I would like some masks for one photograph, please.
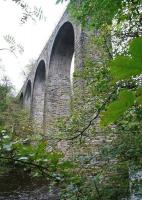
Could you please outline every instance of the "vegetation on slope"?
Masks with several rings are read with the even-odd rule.
[[[98,59],[94,61],[90,54],[86,54],[83,70],[75,72],[74,79],[78,81],[83,78],[83,92],[78,86],[74,90],[74,97],[72,100],[72,111],[70,116],[65,119],[60,119],[56,125],[58,125],[58,130],[57,135],[54,135],[54,143],[63,140],[68,141],[68,151],[70,155],[68,159],[64,159],[64,154],[60,152],[57,148],[51,148],[50,144],[39,134],[34,133],[35,137],[33,137],[31,124],[27,123],[28,118],[26,114],[24,115],[20,105],[13,103],[7,89],[7,85],[1,85],[2,102],[0,102],[1,132],[0,146],[1,156],[0,160],[4,165],[11,164],[31,172],[33,176],[43,175],[51,180],[56,184],[61,182],[61,199],[70,200],[112,200],[129,199],[134,195],[141,199],[142,197],[142,179],[139,175],[142,169],[142,93],[141,79],[142,65],[141,55],[142,37],[140,36],[141,24],[141,0],[114,1],[110,0],[101,1],[97,0],[87,0],[79,1],[71,0],[69,8],[71,15],[84,26],[83,27],[96,33],[96,28],[98,34],[91,34],[88,44],[89,48],[97,48],[100,53]],[[14,108],[11,114],[7,114],[11,108]],[[64,1],[59,0],[58,3]],[[110,34],[112,39],[110,41]]]

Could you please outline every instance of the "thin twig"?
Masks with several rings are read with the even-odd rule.
[[[86,130],[91,126],[95,119],[96,120],[98,118],[101,112],[105,107],[108,102],[109,102],[113,95],[115,93],[119,86],[117,84],[114,89],[111,94],[110,94],[106,100],[98,110],[95,116],[89,121],[88,125],[81,130],[78,130],[74,132],[78,132],[80,133],[75,136],[68,139],[68,140],[72,140],[76,139],[81,136],[83,136]]]
[[[48,168],[42,166],[31,162],[19,160],[14,158],[11,158],[0,156],[0,159],[8,160],[21,163],[25,165],[29,165],[33,167],[38,168],[40,171],[45,173],[46,175],[47,173],[44,172],[48,170]]]
[[[14,53],[15,52],[7,48],[0,48],[0,51],[4,51],[2,50],[8,51],[12,53],[13,53],[13,55],[17,58],[16,54]]]

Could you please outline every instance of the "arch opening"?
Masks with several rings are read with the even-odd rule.
[[[19,100],[21,105],[23,105],[23,93],[21,93]]]
[[[43,121],[44,107],[44,103],[45,87],[46,71],[45,66],[45,62],[42,60],[41,60],[37,68],[35,76],[33,90],[32,107],[32,114],[33,120],[37,127],[37,128],[39,127],[41,129],[43,125]]]
[[[74,30],[72,25],[70,22],[66,22],[59,30],[54,42],[51,54],[49,68],[48,79],[46,105],[46,111],[47,115],[46,119],[47,123],[50,123],[54,118],[62,116],[68,116],[70,111],[71,86],[71,64],[74,52]]]
[[[24,106],[29,110],[30,110],[31,102],[31,81],[29,80],[27,84],[25,93],[24,98]]]

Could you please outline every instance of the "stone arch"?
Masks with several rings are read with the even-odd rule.
[[[48,80],[47,88],[46,105],[46,122],[47,126],[51,126],[50,125],[54,119],[55,118],[62,116],[68,116],[70,111],[70,105],[69,107],[70,102],[71,90],[71,75],[70,77],[71,69],[71,65],[72,59],[74,52],[74,43],[75,38],[74,33],[74,29],[71,23],[69,22],[65,22],[61,27],[58,32],[55,38],[52,49],[50,59],[48,76],[47,80]]]
[[[32,105],[32,114],[33,120],[37,127],[37,128],[39,127],[41,129],[43,125],[44,106],[44,101],[45,89],[45,85],[46,73],[45,64],[44,60],[41,60],[38,65],[35,75],[33,88]]]
[[[28,80],[26,87],[25,93],[24,96],[24,106],[29,110],[30,110],[31,102],[31,80]]]

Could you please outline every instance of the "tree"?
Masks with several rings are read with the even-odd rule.
[[[141,95],[141,75],[142,71],[141,54],[141,44],[142,38],[140,37],[141,23],[141,1],[105,1],[101,2],[96,0],[84,1],[71,1],[69,8],[72,16],[86,28],[93,30],[99,29],[99,36],[94,36],[90,43],[93,50],[93,42],[101,52],[97,65],[87,54],[83,71],[75,73],[75,78],[80,78],[84,79],[84,85],[83,98],[80,100],[78,89],[74,98],[73,111],[69,119],[63,121],[63,125],[60,121],[60,132],[65,132],[64,138],[71,142],[69,147],[74,150],[76,162],[79,162],[81,167],[83,176],[85,180],[81,185],[74,185],[76,192],[70,191],[72,196],[79,199],[120,199],[124,198],[129,199],[132,194],[141,197],[141,181],[136,178],[139,171],[141,171],[141,126],[142,122]],[[111,40],[113,47],[106,45],[107,39],[111,32],[112,38]],[[93,146],[91,140],[96,146],[94,149],[89,147]],[[92,174],[87,180],[88,175],[88,171]],[[64,198],[72,198],[68,195],[65,195]],[[100,119],[102,127],[100,126]],[[115,20],[113,24],[112,20]],[[139,189],[139,195],[137,191]],[[99,140],[104,142],[99,142]]]
[[[25,66],[25,70],[22,72],[25,78],[27,78],[34,67],[36,62],[34,59],[32,59],[28,62],[30,63]]]
[[[23,151],[23,146],[17,151],[20,155],[14,154],[20,159],[34,162],[43,171],[42,167],[49,166],[50,176],[55,177],[57,182],[63,183],[61,190],[61,199],[69,200],[71,199],[88,200],[111,200],[130,199],[132,195],[141,198],[141,177],[137,178],[138,174],[141,170],[142,152],[142,110],[141,106],[142,96],[141,81],[140,77],[142,70],[141,50],[142,40],[140,36],[141,19],[140,14],[141,10],[139,8],[141,4],[141,0],[122,1],[106,0],[102,2],[99,0],[87,0],[79,1],[71,0],[69,7],[71,13],[75,19],[80,21],[84,28],[89,29],[88,33],[97,29],[99,34],[95,34],[89,38],[87,46],[92,49],[96,47],[101,54],[96,63],[87,51],[83,69],[74,73],[74,79],[78,80],[83,80],[83,94],[79,87],[74,88],[74,96],[72,100],[72,110],[70,116],[55,122],[58,127],[57,135],[52,135],[53,142],[67,141],[69,158],[66,162],[58,157],[62,155],[56,155],[57,146],[51,154],[45,155],[45,145],[42,143],[38,151],[31,147]],[[112,40],[115,48],[108,44],[108,38],[111,32],[113,37],[117,37],[121,41]],[[124,24],[128,22],[128,29],[124,29]],[[118,42],[121,44],[117,49],[116,45]],[[115,24],[111,22],[115,18]],[[48,173],[47,168],[43,170]],[[42,158],[40,160],[37,154]],[[59,0],[58,3],[64,1]],[[42,151],[38,152],[42,147]],[[52,139],[48,138],[49,142]],[[115,52],[111,51],[115,49]]]

